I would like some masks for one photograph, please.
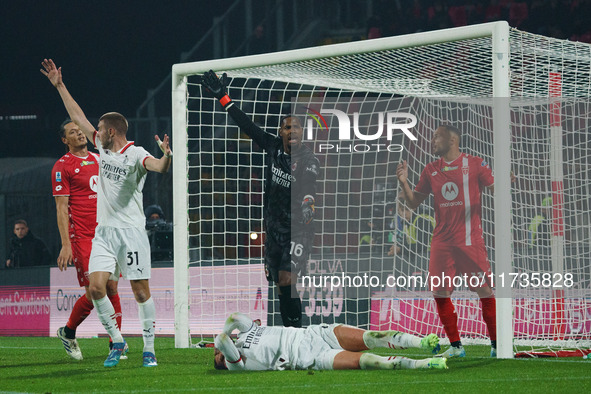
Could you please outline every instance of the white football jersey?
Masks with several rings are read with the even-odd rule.
[[[298,369],[305,369],[309,365],[300,365],[298,353],[298,349],[301,342],[304,339],[306,330],[301,328],[281,327],[276,326],[272,327],[258,326],[254,325],[249,331],[239,334],[235,345],[239,351],[245,358],[245,369],[250,370],[273,370]]]
[[[134,142],[129,142],[120,150],[116,152],[103,148],[95,130],[94,142],[100,154],[100,166],[97,199],[97,222],[99,226],[106,226],[122,228],[136,227],[145,228],[145,219],[143,209],[143,203],[142,190],[145,182],[147,171],[145,167],[145,160],[152,155],[143,148],[134,146]]]

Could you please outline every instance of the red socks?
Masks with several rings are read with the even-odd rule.
[[[460,341],[460,338],[457,325],[458,323],[457,314],[454,307],[450,297],[444,298],[435,297],[435,301],[437,306],[437,311],[446,333],[449,339],[450,343]]]
[[[450,342],[460,341],[460,338],[457,326],[457,314],[450,298],[435,298],[438,313]],[[489,298],[481,298],[482,315],[488,329],[490,339],[496,341],[496,300],[493,296]]]
[[[77,328],[88,316],[94,307],[93,303],[87,299],[86,295],[82,295],[75,303],[66,326],[67,327],[74,332],[75,332]],[[118,294],[108,296],[114,308],[116,316],[117,325],[121,330],[122,318],[122,314],[121,309],[120,298]]]
[[[489,336],[491,340],[497,340],[496,325],[496,300],[493,296],[489,298],[480,298],[482,309],[482,313],[483,319],[487,326],[489,332]]]
[[[83,294],[75,303],[66,326],[70,329],[75,332],[77,328],[86,318],[90,313],[94,307],[93,303]]]

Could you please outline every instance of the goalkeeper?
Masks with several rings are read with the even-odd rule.
[[[292,115],[283,116],[280,121],[279,136],[265,132],[252,121],[230,98],[226,91],[226,73],[220,79],[212,70],[204,73],[201,83],[205,90],[216,98],[238,126],[256,142],[267,153],[267,163],[264,196],[265,250],[265,267],[268,280],[275,282],[278,288],[281,315],[284,326],[301,327],[302,304],[295,287],[298,276],[305,268],[314,241],[314,207],[316,192],[316,182],[319,171],[319,162],[312,151],[302,144],[303,129],[300,120]]]
[[[306,369],[321,370],[356,369],[446,369],[446,358],[431,358],[415,360],[399,356],[380,356],[370,353],[361,353],[366,350],[377,348],[403,349],[408,348],[420,348],[435,354],[439,349],[439,338],[434,334],[430,334],[423,338],[397,331],[368,331],[341,324],[330,324],[312,325],[306,328],[263,327],[256,321],[241,313],[233,313],[226,321],[223,332],[215,338],[215,348],[214,365],[216,369],[243,370],[273,370]],[[229,337],[233,330],[239,330],[236,343]]]

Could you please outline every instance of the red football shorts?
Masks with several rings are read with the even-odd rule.
[[[439,290],[453,291],[454,288],[460,286],[468,286],[471,290],[481,287],[490,286],[490,276],[491,271],[484,243],[467,246],[466,245],[456,246],[433,243],[431,246],[429,268],[429,274],[430,278],[429,282],[432,291]]]
[[[72,247],[73,260],[77,273],[78,282],[81,287],[89,285],[89,259],[92,247],[92,238],[87,239],[79,239],[75,240],[71,243]]]

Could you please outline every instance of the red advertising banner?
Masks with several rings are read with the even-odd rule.
[[[442,325],[436,311],[435,303],[431,296],[423,299],[383,298],[372,298],[371,305],[370,324],[371,330],[398,330],[425,335],[429,333],[435,333],[441,336],[445,336]],[[514,300],[514,331],[515,338],[553,338],[556,323],[555,300],[548,298],[520,298]],[[564,314],[561,324],[564,328],[564,335],[571,338],[588,337],[591,331],[591,299],[585,298],[564,298],[563,303]],[[462,335],[469,335],[486,337],[487,329],[482,318],[478,299],[459,298],[453,300],[458,317],[458,327]]]
[[[0,336],[49,336],[50,309],[50,300],[49,287],[45,286],[35,287],[22,285],[18,286],[0,286]]]

